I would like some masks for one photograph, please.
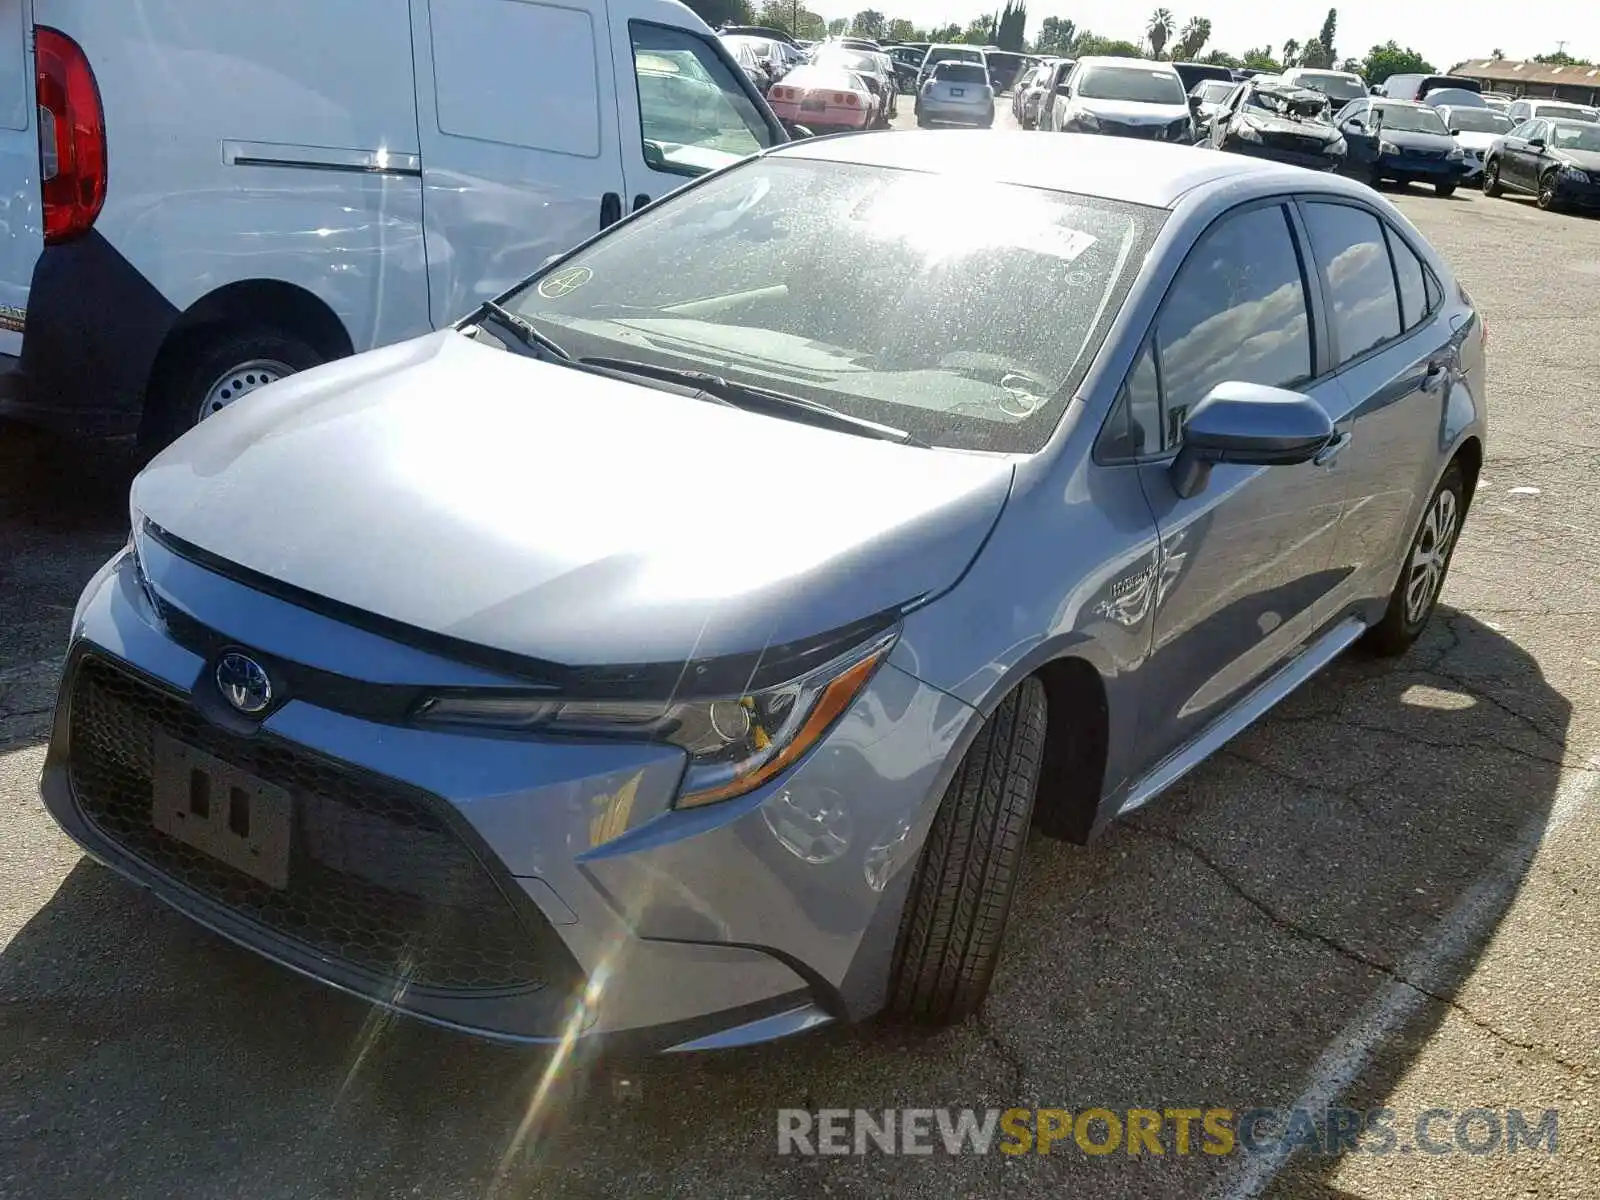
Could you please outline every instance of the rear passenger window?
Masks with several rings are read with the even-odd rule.
[[[1157,322],[1156,341],[1164,406],[1165,449],[1178,444],[1188,412],[1218,383],[1233,381],[1292,388],[1312,376],[1312,346],[1304,282],[1294,240],[1281,205],[1252,208],[1225,218],[1206,233],[1187,258],[1167,296]]]
[[[1403,328],[1408,331],[1422,323],[1436,307],[1425,266],[1413,250],[1393,229],[1386,226],[1384,231],[1387,236],[1399,290],[1400,308]]]
[[[1368,211],[1348,205],[1312,202],[1303,205],[1312,249],[1330,287],[1334,338],[1341,366],[1402,333],[1401,316],[1394,275],[1379,218]]]

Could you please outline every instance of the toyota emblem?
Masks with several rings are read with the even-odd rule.
[[[263,666],[247,655],[239,652],[228,652],[221,656],[215,667],[215,680],[220,693],[235,710],[247,715],[256,715],[265,711],[273,702],[273,689],[269,675]]]

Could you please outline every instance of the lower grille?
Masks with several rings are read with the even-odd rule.
[[[147,865],[262,928],[385,979],[445,991],[527,990],[574,979],[578,969],[557,934],[534,914],[525,920],[440,810],[440,800],[355,768],[327,760],[264,734],[241,738],[200,718],[188,701],[96,657],[86,657],[75,669],[70,698],[68,771],[78,807],[102,835]],[[163,734],[291,793],[293,806],[287,887],[275,888],[159,831],[153,823],[155,742]]]

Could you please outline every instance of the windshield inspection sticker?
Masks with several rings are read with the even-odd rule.
[[[539,295],[547,299],[558,299],[566,296],[581,287],[592,279],[594,273],[590,268],[578,266],[564,269],[546,277],[539,282],[537,289]]]

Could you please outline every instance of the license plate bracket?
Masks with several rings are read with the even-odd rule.
[[[808,98],[803,100],[800,107],[802,111],[808,111],[819,112],[826,110],[826,104],[824,100],[819,98]]]
[[[965,95],[964,88],[960,87],[952,87],[950,93],[952,97],[960,97]]]
[[[152,824],[161,832],[277,890],[287,888],[293,799],[288,791],[166,734],[156,733],[153,748]]]

